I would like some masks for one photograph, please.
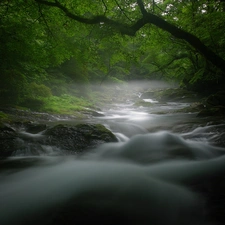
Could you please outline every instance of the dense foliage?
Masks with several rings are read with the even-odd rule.
[[[225,3],[221,0],[164,0],[140,1],[128,0],[124,1],[119,0],[22,0],[5,0],[0,2],[0,68],[1,72],[0,93],[0,104],[17,104],[27,107],[33,104],[33,108],[37,109],[42,107],[46,109],[47,105],[52,99],[67,95],[89,97],[88,93],[92,91],[89,84],[95,82],[100,83],[109,81],[116,82],[138,79],[157,79],[178,80],[182,86],[208,91],[209,85],[212,91],[213,87],[218,88],[219,83],[223,89],[225,68],[225,34],[223,30],[225,23]],[[79,84],[87,84],[80,88]]]

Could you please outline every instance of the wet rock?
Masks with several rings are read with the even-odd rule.
[[[201,117],[213,117],[211,116],[218,117],[224,117],[225,115],[225,91],[218,91],[218,92],[209,96],[205,101],[205,108],[199,112],[198,116]]]
[[[85,115],[96,117],[101,117],[105,116],[104,113],[100,112],[100,110],[98,111],[90,110],[86,110],[88,111],[81,112]]]
[[[155,95],[156,92],[152,91],[149,91],[144,93],[141,95],[142,100],[143,99],[150,99],[155,98],[156,93]]]
[[[218,92],[209,96],[206,101],[209,105],[216,106],[224,106],[225,108],[225,91],[218,91]]]
[[[170,88],[166,89],[157,91],[153,91],[147,92],[142,94],[141,98],[144,99],[149,99],[147,98],[155,99],[162,102],[194,102],[199,100],[199,98],[196,93],[180,88]]]
[[[26,123],[14,124],[14,128],[9,125],[0,124],[0,157],[6,157],[14,155],[38,155],[42,154],[46,155],[51,154],[75,154],[80,153],[86,150],[86,149],[98,146],[100,144],[107,142],[117,142],[117,139],[113,133],[100,124],[86,124],[68,125],[60,124],[53,127],[46,129],[46,124],[34,124],[30,122]],[[41,131],[45,131],[44,132],[40,134]]]
[[[218,117],[224,117],[225,115],[225,108],[215,107],[206,107],[206,108],[200,111],[197,116],[200,117],[213,117],[211,116]]]
[[[32,124],[28,124],[26,131],[30,133],[35,134],[45,130],[47,128],[46,124],[38,124],[30,123]]]
[[[61,124],[54,127],[47,129],[45,133],[44,133],[47,137],[45,141],[45,144],[58,147],[59,148],[64,150],[78,153],[83,151],[88,148],[95,147],[100,144],[107,142],[117,142],[117,139],[113,133],[100,124],[79,124],[74,126],[64,125]]]
[[[192,103],[187,107],[180,109],[174,111],[174,113],[195,113],[195,112],[197,113],[205,109],[205,105],[200,102],[196,102]]]
[[[138,107],[142,106],[143,107],[148,107],[152,106],[152,103],[151,102],[147,102],[143,100],[140,100],[136,101],[134,105]]]
[[[6,157],[11,155],[13,151],[17,150],[16,149],[17,141],[17,136],[18,136],[15,130],[9,126],[5,124],[0,124],[0,157]]]
[[[43,131],[47,128],[47,125],[43,123],[36,122],[30,121],[11,121],[10,123],[13,128],[18,131],[19,130],[23,130],[29,133],[36,134]]]

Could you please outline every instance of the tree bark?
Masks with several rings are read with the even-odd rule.
[[[131,36],[135,35],[137,31],[147,24],[152,24],[163,30],[168,32],[175,37],[179,39],[183,39],[199,52],[201,54],[210,62],[218,68],[225,74],[225,60],[215,53],[200,40],[199,38],[192,34],[183,30],[159,17],[151,13],[148,13],[145,9],[142,0],[136,0],[142,14],[142,18],[138,19],[132,26],[107,18],[105,15],[99,16],[94,16],[91,18],[86,18],[76,15],[72,13],[64,6],[56,0],[53,2],[49,2],[45,0],[33,0],[37,3],[47,5],[51,7],[56,7],[63,11],[67,17],[82,23],[89,24],[97,24],[104,23],[104,24],[112,27],[123,34]]]

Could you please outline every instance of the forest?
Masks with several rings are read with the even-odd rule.
[[[72,103],[72,110],[78,110],[91,105],[97,99],[91,84],[101,85],[108,82],[117,83],[125,83],[132,80],[155,80],[176,81],[180,87],[208,95],[224,89],[225,83],[225,34],[224,30],[225,24],[225,1],[220,0],[130,0],[8,0],[2,0],[0,4],[0,67],[1,71],[0,94],[0,106],[17,106],[42,111],[57,111],[58,105],[64,102],[67,106]]]
[[[225,34],[225,0],[0,0],[0,225],[61,225],[78,224],[91,225],[95,224],[108,225],[225,225]]]

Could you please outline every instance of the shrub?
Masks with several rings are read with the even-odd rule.
[[[51,89],[43,84],[38,84],[34,82],[33,82],[29,84],[29,96],[34,99],[36,99],[40,97],[48,97],[52,96]]]
[[[32,110],[36,110],[39,111],[44,105],[44,101],[40,99],[28,98],[27,98],[22,101],[24,102],[21,102],[21,106],[28,108]]]
[[[27,83],[26,81],[26,77],[21,73],[15,70],[7,70],[1,73],[0,92],[0,104],[17,104],[21,99],[23,97],[25,88]]]

